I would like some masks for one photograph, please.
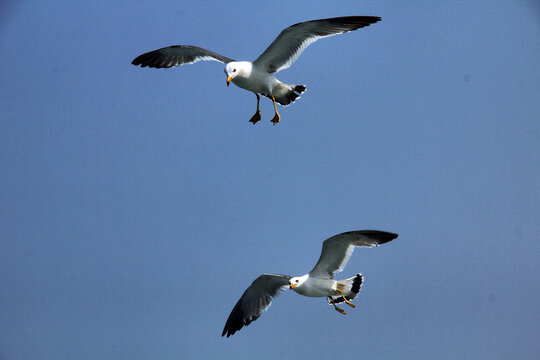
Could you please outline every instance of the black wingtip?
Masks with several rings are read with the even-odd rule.
[[[339,24],[343,24],[352,25],[357,29],[363,27],[368,26],[382,20],[382,17],[372,16],[347,16],[343,17],[338,17],[325,19],[333,23]]]
[[[147,59],[149,53],[145,53],[136,57],[136,58],[132,60],[131,64],[135,66],[139,66],[144,67],[148,66],[147,60],[146,62],[145,59]]]
[[[361,230],[359,231],[351,231],[344,233],[347,234],[356,234],[368,237],[376,241],[377,242],[373,245],[378,245],[386,243],[391,241],[397,238],[399,234],[384,231],[376,230]]]
[[[222,333],[222,337],[226,335],[227,338],[234,334],[241,329],[246,325],[243,320],[244,316],[243,312],[240,310],[241,306],[241,299],[235,307],[231,313],[225,325]]]
[[[397,238],[399,234],[389,232],[373,230],[368,236],[370,236],[378,240],[378,245],[383,244],[391,241]]]
[[[226,335],[227,338],[235,334],[235,333],[259,318],[260,314],[252,317],[252,318],[244,320],[245,315],[242,313],[238,313],[234,315],[231,312],[231,315],[227,321],[222,333],[222,337]]]
[[[397,238],[398,236],[398,234],[389,232],[377,231],[376,232],[375,237],[376,237],[381,240],[380,241],[381,244],[391,241]]]
[[[233,310],[229,316],[225,325],[222,333],[222,337],[226,335],[227,338],[235,334],[235,333],[259,318],[260,314],[256,314],[250,317],[246,317],[246,314],[242,310],[242,299],[240,299],[235,306]]]

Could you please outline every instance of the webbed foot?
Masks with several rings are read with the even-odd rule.
[[[280,117],[278,113],[276,113],[274,117],[271,121],[272,121],[273,125],[275,125],[280,121]]]
[[[274,96],[272,94],[271,98],[273,102],[273,104],[275,111],[275,115],[273,119],[271,120],[274,126],[275,125],[280,121],[280,116],[277,110],[276,103]]]
[[[343,293],[340,289],[336,289],[341,295],[346,304],[354,308],[355,308],[355,305],[349,301],[347,299]]]
[[[337,306],[334,301],[332,297],[328,297],[329,300],[332,305],[334,306],[335,310],[344,315],[347,313],[342,309]]]
[[[251,123],[256,124],[260,119],[261,121],[261,116],[259,111],[257,111],[249,121],[249,122],[253,122]]]

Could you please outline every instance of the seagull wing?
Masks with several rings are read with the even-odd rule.
[[[327,278],[333,279],[335,272],[342,271],[351,256],[355,246],[368,247],[377,246],[397,238],[397,234],[382,231],[372,230],[362,230],[360,231],[352,231],[333,236],[323,242],[322,251],[319,260],[313,269],[309,272],[310,277]]]
[[[145,53],[135,58],[132,62],[133,65],[141,65],[141,67],[162,68],[168,68],[197,62],[203,60],[209,60],[218,61],[224,63],[228,63],[234,60],[205,49],[199,47],[186,45],[174,45]]]
[[[310,44],[321,38],[344,33],[358,29],[380,21],[381,17],[365,16],[351,16],[347,17],[340,17],[316,20],[299,23],[291,26],[283,30],[267,49],[252,63],[266,70],[270,73],[274,73],[290,67]]]
[[[272,298],[277,296],[284,290],[288,288],[291,276],[275,274],[263,274],[256,279],[246,290],[235,306],[228,318],[221,336],[227,335],[228,338],[243,327],[258,319],[262,311],[265,311],[271,304]]]

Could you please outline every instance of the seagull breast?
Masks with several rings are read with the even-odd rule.
[[[277,79],[266,71],[254,65],[250,62],[239,62],[239,74],[232,79],[233,83],[242,88],[249,91],[266,95],[272,94],[273,89],[278,83]]]
[[[318,278],[309,276],[304,283],[293,288],[293,290],[299,294],[310,297],[322,297],[331,296],[335,295],[336,281],[330,279]]]

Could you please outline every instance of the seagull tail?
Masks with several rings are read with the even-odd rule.
[[[306,86],[304,85],[295,85],[293,86],[292,87],[294,92],[297,92],[295,93],[301,94],[306,90]]]
[[[282,83],[278,83],[280,84],[274,89],[273,94],[275,98],[276,102],[284,106],[288,105],[295,101],[306,89],[306,85],[290,85]]]
[[[348,301],[352,300],[356,297],[360,290],[363,282],[363,277],[360,273],[350,278],[338,281],[338,286],[343,292]],[[344,302],[343,296],[332,297],[336,304]]]

